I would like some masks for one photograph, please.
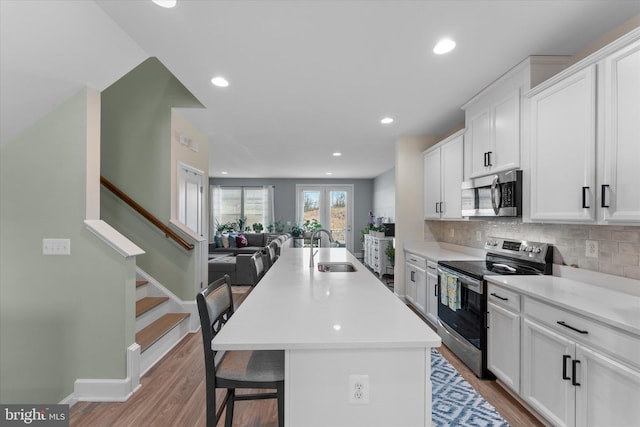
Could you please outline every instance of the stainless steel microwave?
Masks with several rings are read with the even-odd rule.
[[[512,170],[500,173],[463,182],[462,185],[462,216],[475,217],[513,217],[522,215],[522,171],[518,170]]]

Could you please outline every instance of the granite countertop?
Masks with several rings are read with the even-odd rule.
[[[270,349],[335,349],[426,348],[440,346],[440,337],[434,332],[348,251],[342,248],[320,248],[315,257],[316,268],[309,268],[309,248],[286,248],[279,259],[252,291],[212,343],[213,350]],[[350,262],[358,269],[354,272],[318,272],[317,262]]]
[[[635,295],[567,278],[547,275],[539,276],[486,276],[487,281],[503,286],[539,300],[582,315],[587,318],[597,320],[601,322],[640,336],[640,296]]]

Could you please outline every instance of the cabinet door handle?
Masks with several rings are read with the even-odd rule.
[[[438,206],[439,208],[439,202],[436,202],[435,205],[435,212],[438,213],[439,213]]]
[[[611,207],[607,204],[606,203],[605,199],[606,197],[606,189],[609,188],[609,185],[605,184],[603,185],[601,185],[601,207],[603,208],[607,208]]]
[[[488,162],[487,158],[488,152],[485,152],[484,155],[484,167],[487,167],[488,166]]]
[[[411,271],[411,276],[410,280],[413,282],[415,282],[415,271]]]
[[[488,152],[487,153],[487,166],[492,166],[491,160],[491,156],[492,152],[490,151]]]
[[[571,380],[571,379],[567,374],[567,360],[571,360],[571,356],[569,355],[563,355],[563,360],[562,379],[565,380]]]
[[[570,325],[563,321],[557,321],[557,325],[558,324],[564,327],[572,330],[581,334],[588,334],[588,331],[578,329]]]
[[[591,207],[587,205],[586,197],[587,195],[587,190],[591,187],[587,186],[583,186],[582,189],[582,208],[589,208]]]
[[[444,202],[439,202],[440,208],[440,213],[444,213],[444,209],[443,206]]]
[[[581,386],[581,384],[576,380],[577,374],[577,365],[581,363],[580,362],[579,360],[573,360],[572,363],[572,385],[575,386]]]
[[[508,301],[508,298],[502,297],[498,295],[495,293],[491,293],[490,295],[495,297],[499,299],[504,301]]]
[[[438,294],[438,289],[439,287],[436,283],[434,286],[434,296],[436,296],[437,298]]]

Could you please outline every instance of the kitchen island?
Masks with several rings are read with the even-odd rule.
[[[309,267],[310,249],[287,249],[247,298],[212,343],[213,350],[285,349],[285,421],[287,426],[431,426],[430,349],[441,345],[440,337],[412,312],[349,252],[342,248],[320,248],[315,257],[315,268]],[[353,272],[319,272],[316,264],[326,262],[352,263],[357,269]],[[355,393],[354,383],[364,384],[363,394]]]

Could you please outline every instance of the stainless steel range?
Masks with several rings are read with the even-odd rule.
[[[479,377],[487,377],[492,375],[486,370],[487,312],[487,300],[485,275],[530,275],[551,274],[553,254],[553,247],[545,243],[489,237],[485,244],[486,256],[485,260],[473,261],[439,261],[438,266],[438,332],[444,344],[448,347]]]

